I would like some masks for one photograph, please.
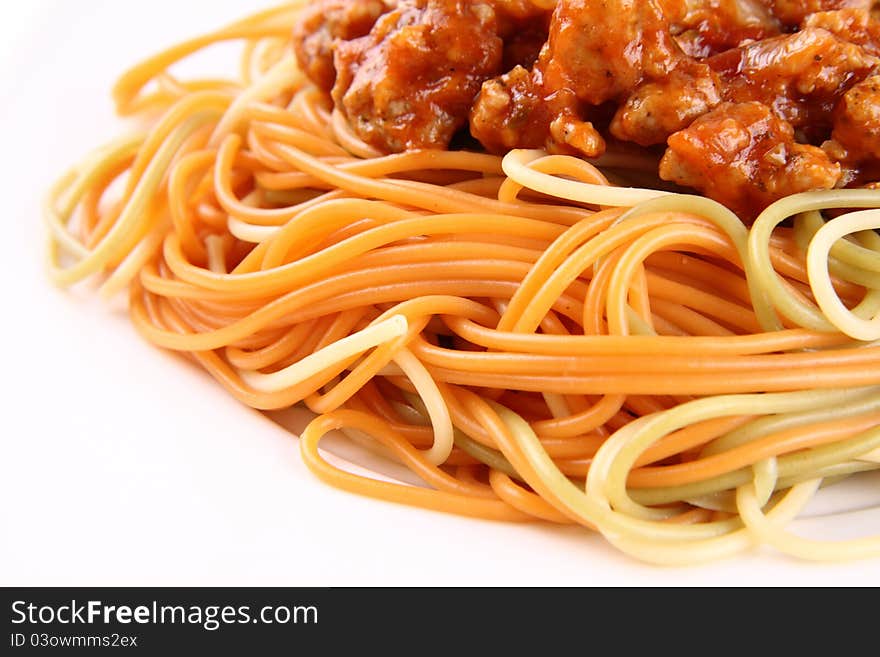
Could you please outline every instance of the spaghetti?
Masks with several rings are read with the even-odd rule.
[[[806,559],[836,559],[880,554],[877,538],[828,545],[794,536],[784,529],[825,482],[880,467],[880,244],[880,190],[842,190],[796,194],[771,205],[749,229],[728,208],[706,198],[631,186],[645,174],[642,160],[628,153],[608,153],[600,163],[537,151],[512,151],[503,157],[464,151],[416,151],[384,156],[362,142],[299,71],[286,43],[302,2],[292,2],[177,46],[129,70],[113,90],[118,110],[145,128],[103,147],[63,176],[51,191],[46,207],[51,277],[62,286],[100,276],[104,296],[128,289],[132,322],[147,341],[193,358],[240,402],[265,411],[303,404],[317,415],[299,439],[302,456],[314,474],[332,485],[379,499],[492,520],[575,523],[600,532],[618,549],[653,563],[692,563],[723,557],[762,543]],[[410,468],[425,484],[424,488],[370,479],[340,470],[322,458],[319,440],[331,430],[342,430]],[[240,80],[177,80],[168,67],[207,45],[230,40],[246,42]],[[859,208],[826,221],[822,210]]]

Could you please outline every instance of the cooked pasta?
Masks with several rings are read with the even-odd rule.
[[[533,150],[512,150],[502,157],[472,150],[413,150],[387,156],[361,140],[298,68],[287,42],[302,2],[292,2],[174,47],[127,71],[113,90],[118,111],[141,128],[102,147],[61,177],[46,201],[51,277],[64,287],[97,277],[104,297],[127,290],[132,323],[147,341],[195,360],[242,404],[267,411],[302,404],[316,415],[298,440],[303,460],[318,477],[334,486],[387,501],[492,520],[577,524],[602,533],[613,546],[644,561],[669,565],[708,561],[764,544],[805,559],[840,559],[880,555],[880,538],[829,544],[797,537],[786,528],[824,484],[880,467],[880,221],[880,190],[844,189],[794,194],[772,204],[748,227],[733,211],[708,198],[640,184],[652,180],[637,152],[613,149],[597,160]],[[423,480],[422,487],[367,478],[341,470],[322,457],[319,441],[334,429],[369,442]],[[169,70],[177,61],[210,44],[235,39],[245,43],[238,80],[180,80]]]

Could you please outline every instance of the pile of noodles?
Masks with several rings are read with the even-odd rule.
[[[797,537],[785,528],[824,484],[880,465],[880,235],[880,203],[880,190],[845,190],[800,194],[774,204],[750,227],[711,199],[637,187],[656,163],[643,153],[611,153],[598,163],[519,150],[503,158],[472,152],[411,152],[384,157],[359,140],[297,69],[288,40],[300,2],[269,10],[170,49],[128,71],[114,90],[119,112],[146,129],[104,146],[55,184],[47,204],[52,277],[63,286],[98,277],[103,296],[129,291],[131,320],[146,340],[194,359],[238,400],[257,409],[279,409],[302,403],[317,415],[299,439],[303,458],[316,476],[347,491],[425,508],[496,520],[575,523],[600,532],[616,547],[641,559],[664,564],[704,562],[764,543],[806,559],[854,558],[880,553],[878,538],[828,543]],[[412,486],[356,476],[323,460],[318,441],[336,429],[410,468],[426,485]],[[179,80],[167,68],[205,45],[243,39],[245,52],[239,80]]]

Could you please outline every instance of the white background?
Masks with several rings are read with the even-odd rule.
[[[709,567],[658,570],[615,553],[601,538],[576,529],[507,525],[458,518],[363,499],[322,485],[302,465],[295,438],[265,417],[236,403],[199,370],[142,342],[129,325],[123,310],[95,302],[93,290],[57,291],[47,283],[41,266],[44,244],[38,202],[49,182],[80,156],[119,131],[108,96],[112,81],[126,66],[178,40],[219,25],[266,3],[249,0],[33,0],[0,3],[0,82],[2,274],[0,437],[0,585],[422,585],[559,585],[880,584],[880,561],[830,565],[802,564],[762,549]],[[880,533],[880,511],[870,510],[837,518],[812,519],[796,526],[814,535]],[[863,479],[858,489],[831,491],[815,512],[877,500],[880,478]],[[217,55],[213,71],[231,71]]]

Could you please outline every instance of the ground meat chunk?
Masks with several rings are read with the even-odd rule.
[[[843,40],[861,46],[864,51],[873,56],[880,56],[880,21],[872,17],[871,12],[863,9],[846,9],[842,10],[815,13],[805,18],[801,28],[821,28],[827,30]]]
[[[470,107],[484,80],[500,73],[503,43],[499,37],[496,14],[491,3],[460,0],[403,0],[397,9],[382,16],[367,36],[337,44],[335,51],[336,82],[332,92],[336,106],[342,110],[357,134],[376,148],[393,152],[421,148],[445,148],[456,131],[466,123]]]
[[[688,126],[694,119],[707,112],[721,101],[714,74],[709,67],[702,63],[694,61],[679,66],[662,79],[644,83],[629,97],[616,113],[610,127],[611,133],[619,139],[634,142],[644,146],[664,143],[671,134]]]
[[[542,86],[539,76],[518,65],[508,73],[484,83],[470,116],[470,132],[489,152],[502,153],[514,148],[544,148],[550,152],[561,153],[575,152],[592,156],[602,154],[605,146],[604,140],[588,121],[584,121],[576,111],[579,103],[571,90],[565,89],[547,94]]]
[[[786,25],[798,25],[809,15],[817,12],[848,8],[869,9],[875,0],[762,0],[776,17]]]
[[[684,52],[692,57],[703,58],[740,45],[747,41],[758,40],[778,35],[782,32],[780,23],[761,0],[661,0],[664,11],[670,22],[673,35]]]
[[[605,152],[606,144],[604,138],[591,122],[586,120],[570,109],[571,105],[568,105],[558,112],[550,123],[550,136],[545,147],[551,153],[566,152],[570,149],[588,157],[597,157]]]
[[[724,103],[695,121],[690,127],[671,136],[668,148],[661,162],[660,174],[663,179],[696,189],[730,208],[746,220],[750,220],[771,203],[787,195],[804,191],[834,188],[841,177],[841,167],[817,147],[796,143],[792,126],[778,117],[766,106],[756,101],[738,104]]]
[[[565,0],[557,5],[552,17],[548,42],[531,72],[519,68],[485,84],[471,114],[471,132],[487,149],[497,152],[517,147],[544,147],[555,152],[575,151],[590,158],[604,152],[605,142],[589,120],[596,107],[610,101],[624,102],[625,107],[616,124],[618,136],[643,143],[659,143],[717,101],[712,92],[712,72],[686,57],[672,38],[667,21],[656,0]],[[679,92],[688,87],[687,98],[679,99],[670,107],[661,107],[660,94]],[[690,78],[697,72],[703,77],[698,82]],[[692,100],[695,107],[685,107]]]
[[[545,87],[555,90],[565,88],[571,89],[579,100],[594,106],[626,96],[646,77],[655,79],[666,76],[684,56],[670,35],[668,23],[656,0],[567,0],[558,4],[551,24],[549,44],[539,63],[543,71]]]
[[[871,160],[880,160],[880,76],[872,76],[849,90],[843,98],[834,113],[834,126],[831,143],[823,146],[836,160],[852,163],[859,163]]]
[[[492,152],[501,153],[514,148],[542,148],[549,133],[549,126],[552,118],[543,100],[542,88],[530,71],[521,66],[516,66],[509,72],[499,77],[485,82],[470,114],[470,128],[472,136],[481,142],[486,149]]]
[[[545,2],[535,2],[532,0],[492,0],[502,22],[507,18],[511,18],[520,21],[534,19],[534,18],[547,19],[552,12],[552,9],[548,9]]]
[[[869,75],[878,60],[870,56],[859,47],[841,40],[829,32],[819,28],[807,28],[794,34],[763,40],[713,57],[706,61],[722,78],[724,100],[732,102],[759,101],[771,107],[776,114],[804,132],[810,140],[822,141],[830,128],[831,111],[846,91]]]
[[[348,40],[367,35],[381,14],[391,10],[392,2],[383,0],[320,0],[308,4],[302,11],[293,32],[293,45],[299,66],[311,81],[326,92],[331,90],[336,78],[336,71],[334,65],[334,47],[338,40]]]

